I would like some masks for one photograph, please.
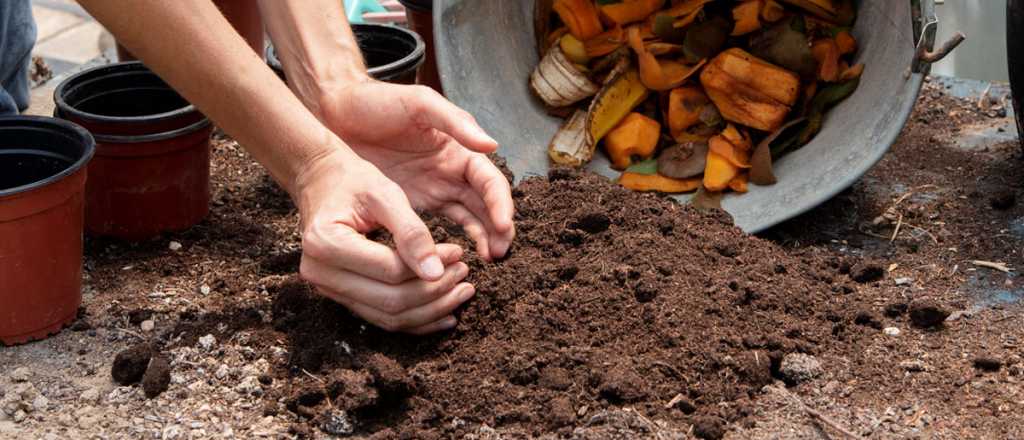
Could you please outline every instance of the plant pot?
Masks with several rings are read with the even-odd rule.
[[[443,94],[443,89],[438,70],[435,57],[433,0],[398,0],[405,8],[409,27],[421,36],[426,41],[426,58],[418,73],[418,84],[426,85]]]
[[[225,17],[258,55],[262,56],[264,51],[265,39],[264,26],[256,2],[251,0],[215,0],[215,3]],[[119,61],[133,61],[137,59],[125,48],[117,43],[117,52]]]
[[[167,232],[187,229],[202,220],[209,212],[209,168],[211,123],[207,119],[140,63],[134,62],[97,67],[72,76],[59,85],[55,93],[56,115],[80,124],[93,133],[97,143],[96,156],[89,167],[90,179],[86,188],[85,228],[90,234],[132,240],[142,240]]]
[[[424,62],[426,46],[422,38],[414,32],[395,26],[376,24],[352,24],[352,29],[362,52],[370,75],[374,78],[382,81],[401,84],[414,84],[416,80],[417,70]],[[268,64],[284,79],[286,74],[272,44],[268,46],[267,53]]]
[[[1024,100],[1024,0],[1007,0],[1007,38],[1009,73],[1013,99],[1014,111],[1016,117],[1021,148],[1024,149]]]
[[[85,129],[66,121],[32,116],[0,117],[0,343],[11,345],[44,338],[56,332],[75,319],[81,301],[83,208],[87,166],[95,151],[93,139]]]

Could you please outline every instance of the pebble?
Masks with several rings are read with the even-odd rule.
[[[914,280],[913,278],[903,277],[901,278],[896,278],[894,281],[895,285],[900,286],[910,285]]]
[[[901,333],[900,329],[895,327],[888,327],[882,330],[885,335],[892,336],[899,336]]]
[[[15,423],[20,423],[26,419],[27,417],[27,413],[23,410],[19,410],[17,411],[16,411],[12,418]]]
[[[71,414],[64,412],[58,415],[57,420],[58,424],[65,427],[71,427],[75,422],[75,421]]]
[[[923,372],[927,370],[926,365],[922,361],[918,360],[908,360],[900,363],[900,367],[906,371],[911,372]]]
[[[182,248],[182,244],[176,241],[171,241],[168,246],[171,251],[178,251]]]
[[[31,376],[31,371],[26,367],[19,367],[12,372],[10,378],[15,383],[20,383],[27,382]]]
[[[224,379],[230,374],[230,370],[226,364],[221,364],[216,371],[214,375],[218,379]]]
[[[217,341],[215,337],[211,334],[207,334],[207,335],[200,337],[198,341],[200,347],[205,350],[210,350],[216,345]]]
[[[49,405],[49,401],[46,397],[42,395],[38,395],[32,402],[32,406],[35,411],[40,412],[46,411]]]
[[[263,394],[263,390],[256,376],[247,376],[234,388],[234,391],[243,395],[260,396]]]
[[[321,427],[325,433],[337,436],[348,436],[354,433],[354,425],[350,420],[347,413],[344,411],[331,409],[324,418],[325,420]]]
[[[155,326],[155,324],[153,320],[144,320],[140,325],[141,330],[145,332],[150,332],[154,330]]]
[[[211,289],[210,286],[206,285],[202,285],[200,288],[200,293],[203,295],[207,295],[211,293]]]
[[[184,429],[179,425],[174,425],[170,425],[166,427],[162,430],[161,436],[161,440],[175,440],[184,437]]]
[[[813,356],[800,353],[794,353],[785,356],[781,363],[779,372],[786,381],[791,383],[798,384],[812,380],[820,376],[824,372],[821,364],[819,360]]]

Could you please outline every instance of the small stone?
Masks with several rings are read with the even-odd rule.
[[[174,424],[176,425],[170,425],[164,428],[161,433],[161,440],[175,440],[184,437],[184,430],[182,426]]]
[[[904,286],[909,285],[915,280],[912,278],[906,277],[902,277],[900,278],[895,278],[894,282],[896,286]]]
[[[209,295],[211,292],[211,287],[207,285],[202,285],[200,288],[200,293],[203,295]]]
[[[884,329],[883,328],[883,333],[888,336],[898,336],[901,334],[901,330],[899,328],[893,327],[888,327]]]
[[[214,375],[218,379],[224,380],[230,373],[230,368],[225,364],[221,364],[216,371]]]
[[[34,411],[39,412],[45,412],[49,405],[49,401],[46,397],[42,395],[38,395],[32,402],[32,407]]]
[[[998,372],[1002,368],[1003,362],[995,357],[987,356],[980,356],[973,359],[973,364],[975,368],[981,371],[988,372]]]
[[[145,332],[150,332],[154,330],[155,326],[155,324],[153,320],[144,320],[140,325],[141,330]]]
[[[235,386],[234,391],[243,395],[260,396],[264,393],[257,377],[253,376],[247,376],[239,384]]]
[[[918,360],[908,360],[900,363],[900,367],[904,370],[908,372],[923,372],[927,370],[926,365],[922,361]]]
[[[17,410],[12,417],[12,420],[16,423],[20,423],[26,419],[27,417],[27,413],[23,410]]]
[[[781,363],[779,372],[787,383],[798,384],[812,380],[820,376],[824,372],[819,360],[813,356],[800,353],[794,353],[785,356]]]
[[[933,300],[927,299],[921,299],[911,303],[909,309],[909,313],[911,321],[915,326],[922,328],[934,328],[943,324],[946,319],[950,316],[951,312]]]
[[[320,428],[327,434],[338,436],[348,436],[353,434],[355,430],[353,423],[349,419],[348,414],[344,411],[332,409],[327,412],[324,416],[324,420]]]
[[[168,246],[171,251],[178,251],[182,248],[182,244],[176,241],[171,241]]]
[[[80,398],[84,403],[93,404],[97,404],[101,396],[100,391],[96,388],[91,388],[82,392]]]
[[[207,334],[207,335],[200,337],[198,341],[200,347],[205,350],[209,351],[216,345],[217,341],[215,337],[211,334]]]
[[[12,372],[10,378],[14,383],[18,383],[27,382],[31,376],[31,372],[29,368],[25,367],[19,367]]]

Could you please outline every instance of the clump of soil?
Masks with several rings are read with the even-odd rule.
[[[170,373],[171,369],[169,359],[161,354],[153,357],[142,378],[142,387],[147,398],[155,398],[168,389],[171,379]]]
[[[153,352],[152,347],[148,344],[140,344],[125,350],[117,354],[112,365],[111,371],[111,375],[115,382],[125,386],[132,385],[140,381],[143,377],[150,362]]]
[[[951,312],[935,301],[930,299],[920,299],[909,305],[909,313],[911,321],[915,326],[922,328],[933,328],[942,325],[946,319],[950,316]]]
[[[314,295],[308,286],[294,279],[269,288],[274,295],[274,326],[289,336],[292,367],[279,372],[291,385],[284,397],[288,407],[313,427],[338,426],[340,410],[358,433],[402,436],[408,438],[459,438],[471,432],[464,420],[532,437],[547,433],[570,434],[597,414],[630,408],[645,416],[674,421],[682,432],[692,425],[697,436],[718,439],[729,424],[747,416],[750,398],[777,377],[780,362],[787,353],[815,354],[820,344],[876,330],[854,325],[854,298],[838,279],[841,265],[809,254],[795,256],[768,242],[742,234],[721,212],[701,212],[665,198],[629,192],[596,175],[557,170],[547,179],[534,177],[516,188],[518,238],[506,260],[490,265],[470,256],[471,276],[478,293],[458,315],[460,326],[450,333],[424,338],[387,334],[350,315],[343,307]],[[446,240],[467,244],[454,226],[438,220],[432,229]]]

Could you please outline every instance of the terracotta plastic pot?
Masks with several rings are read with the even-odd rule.
[[[400,27],[378,24],[353,24],[352,28],[365,60],[369,73],[373,78],[383,81],[401,84],[412,84],[416,83],[417,69],[425,62],[426,46],[422,38],[414,32]],[[268,64],[284,79],[284,70],[272,44],[267,49]]]
[[[85,129],[66,121],[32,116],[0,117],[0,343],[11,345],[44,338],[56,332],[75,319],[81,300],[83,207],[87,164],[93,156],[95,149],[94,140]]]
[[[228,21],[232,24],[236,31],[244,38],[258,55],[263,56],[265,41],[265,36],[263,22],[256,2],[252,0],[215,0],[215,3]],[[122,46],[118,43],[117,48],[118,57],[119,61],[133,61],[137,59]]]
[[[1024,150],[1024,0],[1007,0],[1007,39],[1010,83],[1012,88],[1014,110],[1017,122],[1021,146]]]
[[[89,166],[90,179],[86,189],[85,229],[91,234],[131,240],[143,240],[166,232],[186,229],[202,220],[209,212],[209,169],[211,124],[207,119],[140,63],[134,62],[97,67],[72,76],[59,85],[55,93],[56,115],[80,124],[93,133],[97,143],[96,157]]]
[[[435,54],[433,0],[398,0],[406,9],[408,25],[426,41],[426,58],[418,74],[417,83],[431,87],[443,95],[443,89],[437,67]]]

